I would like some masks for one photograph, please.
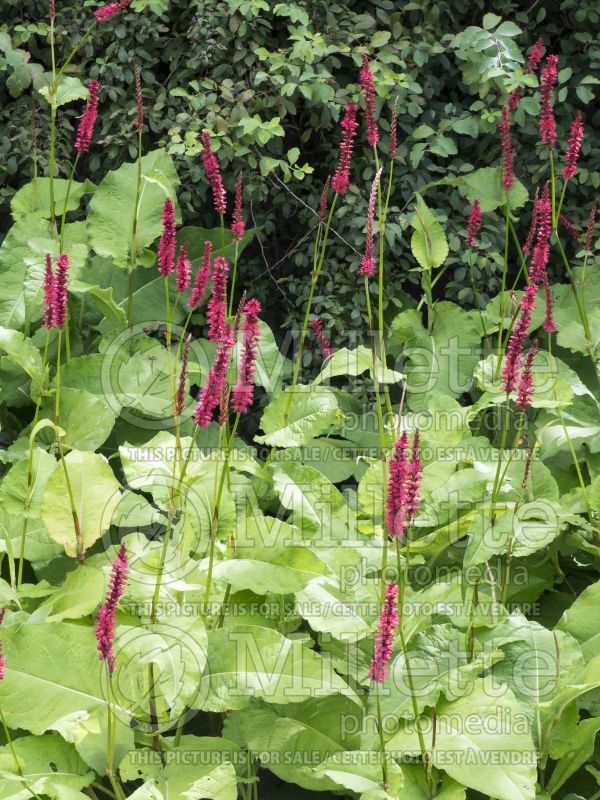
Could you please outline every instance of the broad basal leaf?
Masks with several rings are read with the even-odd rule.
[[[442,227],[432,212],[427,206],[420,195],[415,193],[416,205],[411,222],[414,232],[411,241],[412,252],[422,269],[429,270],[441,266],[447,258],[449,250],[447,241]]]
[[[258,442],[278,447],[300,446],[322,433],[337,420],[338,412],[338,402],[334,393],[325,387],[300,385],[277,394],[265,409],[259,425],[265,434],[254,438]]]

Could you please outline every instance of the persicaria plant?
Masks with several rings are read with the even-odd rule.
[[[12,223],[0,250],[0,417],[4,447],[0,492],[0,797],[133,800],[340,797],[368,800],[561,800],[600,797],[595,749],[600,681],[600,529],[600,262],[596,254],[596,203],[572,209],[568,195],[584,164],[594,116],[584,108],[566,123],[559,112],[566,81],[557,55],[539,39],[513,74],[498,55],[497,108],[485,110],[494,127],[494,162],[419,186],[397,220],[393,170],[409,172],[398,113],[407,96],[395,85],[384,46],[367,49],[360,33],[346,59],[355,72],[343,96],[330,100],[337,123],[330,173],[316,202],[307,300],[297,332],[271,330],[272,303],[248,272],[246,256],[258,244],[253,212],[254,163],[205,106],[190,134],[199,155],[195,192],[205,192],[212,229],[186,218],[176,163],[163,147],[153,148],[141,64],[133,64],[131,142],[136,157],[94,184],[85,180],[87,160],[104,146],[96,132],[106,88],[103,76],[81,76],[77,56],[99,29],[133,37],[134,14],[149,14],[162,4],[128,0],[95,7],[73,50],[61,61],[56,35],[62,8],[49,6],[48,32],[53,68],[40,92],[49,111],[48,169],[20,187],[12,202]],[[355,215],[363,246],[347,254],[368,325],[341,347],[317,303],[333,250],[347,246],[335,226],[342,215]],[[462,219],[465,298],[475,297],[474,308],[443,299],[449,249],[444,225],[450,213]],[[485,304],[477,301],[483,265],[496,270],[500,291]],[[399,298],[388,295],[400,259],[416,278]],[[81,106],[76,132],[67,144],[62,118],[67,102]],[[524,169],[519,144],[535,136],[540,164]],[[401,229],[405,249],[392,253],[391,225]],[[237,153],[233,170],[223,169],[223,145]],[[305,370],[308,349],[318,354],[319,370]],[[369,169],[356,169],[356,153],[369,157]]]

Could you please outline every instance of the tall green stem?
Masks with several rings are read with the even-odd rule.
[[[128,283],[128,327],[131,327],[133,320],[133,274],[137,264],[137,237],[139,206],[141,193],[142,173],[142,131],[140,127],[138,130],[138,154],[137,159],[136,192],[134,206],[130,247]]]

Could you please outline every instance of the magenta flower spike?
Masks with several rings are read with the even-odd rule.
[[[558,56],[554,55],[549,55],[546,60],[546,64],[542,72],[540,88],[540,110],[539,127],[541,142],[548,145],[550,147],[554,147],[556,140],[556,126],[552,102],[553,96],[553,90],[558,78]]]
[[[191,263],[187,254],[187,248],[185,244],[182,244],[179,250],[176,266],[176,290],[181,293],[186,291],[190,285],[191,275]]]
[[[565,162],[565,166],[562,173],[564,180],[570,180],[576,173],[578,160],[584,136],[584,132],[582,116],[579,111],[571,125]]]
[[[88,92],[88,96],[85,109],[80,120],[76,137],[75,147],[79,153],[89,152],[89,150],[96,122],[99,97],[100,83],[95,80],[90,80],[87,86]]]
[[[99,609],[95,631],[100,660],[106,662],[110,673],[114,673],[115,659],[113,648],[116,614],[118,603],[125,590],[128,573],[128,562],[127,551],[124,545],[121,545],[116,558],[112,565],[110,579],[105,602]]]
[[[360,84],[363,92],[365,107],[365,114],[367,126],[367,140],[370,146],[374,146],[379,142],[379,131],[375,120],[376,98],[376,92],[374,80],[367,55],[362,55],[362,67],[360,71]]]
[[[211,370],[203,387],[200,392],[194,415],[194,423],[203,428],[207,427],[211,420],[214,411],[219,405],[223,396],[227,389],[227,373],[231,352],[235,342],[232,331],[228,328],[217,349]]]
[[[190,297],[188,305],[191,310],[196,309],[203,300],[206,294],[207,289],[211,274],[212,241],[206,241],[204,244],[204,249],[202,261],[198,271]]]
[[[219,164],[217,159],[211,148],[211,138],[208,130],[201,133],[200,138],[203,144],[202,160],[206,177],[209,182],[213,196],[213,202],[216,213],[223,217],[226,212],[226,195],[222,180]]]
[[[331,346],[329,339],[324,334],[322,321],[317,318],[310,320],[310,325],[314,333],[316,338],[320,345],[322,354],[324,358],[328,358],[334,355],[334,350]]]
[[[121,0],[118,2],[111,2],[100,8],[93,13],[98,24],[102,24],[128,9],[132,2],[132,0]]]
[[[232,241],[236,243],[240,242],[244,235],[245,231],[245,226],[242,215],[243,205],[243,198],[242,175],[240,172],[236,180],[233,217],[232,218],[231,231],[233,235]]]
[[[376,265],[374,253],[374,241],[375,209],[377,190],[379,185],[382,169],[380,168],[376,174],[371,187],[367,211],[367,227],[365,241],[365,249],[358,272],[359,275],[371,278],[375,276]]]
[[[232,408],[237,413],[247,413],[253,401],[254,387],[254,378],[258,344],[260,333],[258,322],[258,316],[261,311],[261,306],[258,300],[250,299],[245,304],[243,309],[244,317],[242,334],[243,338],[242,352],[237,380],[232,393]]]
[[[350,101],[345,105],[344,116],[341,124],[342,132],[342,141],[340,145],[340,156],[337,168],[331,182],[331,186],[336,193],[342,195],[346,193],[349,187],[351,158],[358,125],[356,118],[358,107],[354,102]]]
[[[220,256],[215,259],[213,269],[213,287],[211,296],[209,300],[207,313],[208,333],[209,340],[217,343],[223,341],[228,337],[229,331],[227,323],[226,310],[227,278],[228,280],[229,265],[226,259]]]
[[[475,198],[472,205],[469,216],[467,228],[466,243],[468,249],[475,249],[477,234],[481,225],[481,219],[482,221],[480,203],[479,198]]]
[[[398,609],[398,596],[399,592],[398,585],[391,580],[386,586],[384,602],[381,610],[374,650],[369,673],[370,680],[379,683],[383,683],[387,677],[389,663],[393,650],[393,639],[399,624]]]
[[[502,149],[502,186],[504,190],[508,192],[513,186],[515,181],[514,166],[514,154],[511,136],[511,122],[510,111],[507,105],[502,108],[500,124],[498,126]]]

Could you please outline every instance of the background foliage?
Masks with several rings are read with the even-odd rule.
[[[417,285],[404,211],[414,191],[431,182],[498,162],[497,122],[502,101],[532,41],[541,35],[549,49],[560,54],[560,89],[557,106],[559,128],[566,132],[576,109],[583,109],[587,128],[598,124],[600,113],[596,108],[600,46],[593,32],[600,18],[595,0],[521,3],[499,0],[487,17],[488,39],[465,29],[481,25],[490,5],[480,0],[390,2],[302,0],[288,4],[257,0],[227,0],[217,3],[201,0],[136,0],[134,7],[147,13],[131,15],[92,38],[78,59],[82,75],[100,79],[103,85],[98,146],[83,168],[94,182],[134,152],[133,64],[137,60],[142,67],[149,121],[146,148],[162,145],[175,157],[182,185],[179,197],[185,222],[209,227],[211,210],[198,186],[204,185],[196,133],[206,126],[218,133],[227,188],[232,191],[236,173],[243,169],[253,222],[262,230],[246,254],[244,267],[248,285],[268,299],[271,324],[297,325],[306,297],[314,216],[324,179],[332,169],[337,154],[339,112],[349,96],[358,96],[357,69],[363,51],[377,59],[375,76],[384,118],[394,97],[398,95],[400,143],[392,205],[395,220],[387,229],[396,280],[389,281],[386,308],[389,320],[401,305],[407,275]],[[32,173],[32,88],[41,84],[49,67],[45,0],[4,5],[0,38],[0,72],[6,80],[0,91],[0,155],[7,168],[0,173],[0,200],[5,211],[15,189]],[[317,292],[315,307],[337,343],[348,329],[364,330],[365,300],[355,289],[367,204],[366,194],[355,186],[336,229],[343,240],[328,253],[328,267]],[[460,257],[466,212],[458,197],[448,203],[446,192],[439,195],[451,251],[443,281],[446,297],[464,303],[482,303],[498,289],[497,271],[502,243],[491,224],[487,233],[489,245],[475,269],[475,299]],[[585,166],[578,174],[579,193],[573,186],[567,212],[582,227],[595,189],[600,185],[600,145],[588,137],[583,147]],[[526,183],[539,159],[534,153],[536,100],[523,102],[515,123],[521,130],[517,172]],[[66,50],[72,37],[83,31],[92,3],[67,0],[59,4],[58,46]],[[369,152],[357,153],[360,175],[366,187],[374,171]],[[61,125],[74,128],[77,112],[65,106]],[[39,152],[46,152],[46,119],[40,115]],[[70,153],[62,153],[57,162],[66,166]],[[8,228],[8,215],[2,216],[2,228]]]

